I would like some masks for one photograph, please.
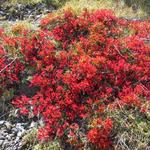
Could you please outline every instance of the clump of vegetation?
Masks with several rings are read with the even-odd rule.
[[[34,128],[26,134],[23,138],[21,142],[22,142],[22,148],[27,149],[33,149],[36,144],[38,144],[37,133],[37,129]]]
[[[79,13],[80,12],[84,9],[82,8],[88,8],[89,10],[104,9],[110,9],[114,11],[115,11],[116,15],[120,17],[135,18],[144,18],[144,17],[149,15],[150,13],[149,9],[150,3],[150,1],[148,0],[104,0],[106,1],[100,0],[9,0],[10,3],[13,4],[19,3],[24,4],[32,4],[41,3],[45,3],[48,5],[46,6],[52,5],[56,7],[62,7],[62,9],[66,8],[71,7],[77,12]]]
[[[134,7],[136,10],[136,8],[140,8],[147,12],[149,16],[150,14],[150,8],[149,10],[150,5],[150,1],[148,0],[124,0],[126,4],[130,7]]]
[[[64,5],[66,1],[69,1],[67,0],[46,0],[42,1],[44,2],[48,5],[53,5],[57,7],[60,7]]]
[[[36,128],[34,128],[26,134],[23,138],[21,142],[22,142],[22,148],[25,149],[40,150],[60,150],[60,146],[58,142],[57,141],[51,142],[50,141],[46,142],[39,142],[37,138],[37,132],[38,132]]]
[[[134,11],[134,10],[131,6],[127,5],[126,4],[124,1],[118,0],[119,1],[115,0],[105,0],[107,1],[101,0],[77,0],[79,1],[75,0],[69,0],[71,1],[67,1],[63,7],[62,8],[62,9],[66,9],[70,7],[71,8],[77,13],[83,12],[82,11],[83,9],[88,8],[88,10],[92,10],[91,11],[99,9],[110,9],[114,11],[116,15],[116,16],[120,17],[124,17],[129,19],[134,18],[144,18],[146,14],[145,13],[141,7],[136,10],[138,11]]]
[[[20,4],[18,3],[23,4],[31,4],[44,3],[48,5],[48,6],[51,5],[59,7],[63,5],[67,0],[9,0],[5,1],[8,2],[12,4]]]
[[[148,101],[143,107],[140,111],[136,106],[135,108],[126,106],[122,107],[121,105],[118,109],[111,109],[113,110],[108,109],[107,115],[109,115],[114,121],[114,131],[115,139],[114,141],[115,145],[115,149],[146,149],[150,147],[150,140],[149,142],[150,136],[150,104]]]
[[[149,146],[148,140],[149,138],[149,122],[147,117],[150,112],[149,105],[150,92],[149,77],[150,72],[149,67],[150,60],[149,41],[149,33],[150,25],[148,21],[128,21],[124,19],[117,18],[111,10],[99,10],[91,12],[86,9],[80,14],[79,14],[70,9],[60,15],[56,14],[50,14],[41,20],[40,29],[35,31],[31,29],[25,30],[21,25],[21,30],[17,31],[13,36],[9,36],[2,30],[0,30],[0,39],[1,43],[0,50],[0,94],[4,95],[5,91],[13,90],[13,102],[14,106],[20,109],[20,114],[31,117],[38,117],[42,118],[44,125],[38,129],[38,139],[43,143],[48,142],[53,142],[57,141],[54,145],[65,149],[108,149],[118,147],[124,142],[126,147],[133,148],[139,146]],[[37,87],[36,92],[29,96],[23,94],[18,96],[17,89],[18,85],[25,81],[28,87]],[[35,141],[37,149],[43,149],[52,144],[40,145]],[[131,124],[122,124],[120,123],[127,114],[128,116],[126,121]],[[134,134],[138,139],[129,140]],[[138,130],[145,125],[145,131]],[[121,141],[117,140],[119,136],[123,136]],[[138,145],[140,140],[142,143]],[[115,131],[118,127],[118,132]]]
[[[32,25],[32,24],[27,21],[19,21],[13,25],[10,27],[9,26],[10,31],[9,32],[13,34],[17,34],[21,33],[25,30],[29,30],[34,29],[35,31],[36,27]]]
[[[142,18],[145,12],[141,9],[135,14],[132,8],[132,4],[111,1],[92,0],[88,0],[55,1],[51,1],[47,0],[46,3],[62,6],[60,11],[48,15],[41,20],[40,27],[36,30],[27,23],[21,22],[11,27],[11,34],[0,28],[0,97],[2,105],[7,103],[12,104],[20,110],[20,114],[30,118],[35,117],[42,118],[44,125],[26,135],[23,139],[24,149],[42,150],[53,149],[123,149],[145,149],[150,147],[150,101],[150,86],[149,82],[150,78],[150,72],[149,68],[150,60],[150,52],[149,37],[150,25],[149,21],[131,21],[119,18],[125,16],[129,18],[137,17]],[[19,84],[26,83],[27,87],[37,88],[35,92],[29,95],[19,93]],[[117,16],[116,17],[110,9],[114,10]],[[7,111],[2,108],[1,112]],[[104,8],[104,10],[96,10]],[[11,1],[14,3],[18,1]]]

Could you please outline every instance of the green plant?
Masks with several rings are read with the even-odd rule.
[[[60,145],[59,145],[58,141],[50,142],[51,141],[46,142],[42,142],[38,141],[37,136],[37,130],[38,129],[34,128],[31,130],[23,137],[22,142],[22,148],[26,150],[30,149],[35,150],[58,150],[60,149]]]
[[[109,108],[108,111],[108,115],[114,122],[113,136],[114,135],[115,135],[114,140],[115,145],[115,149],[119,149],[123,150],[128,149],[134,149],[132,150],[138,149],[142,150],[148,148],[150,148],[150,108],[150,104],[148,103],[146,103],[143,110],[146,108],[147,111],[144,113],[142,113],[142,110],[140,110],[137,108],[128,107],[128,106],[117,108],[119,109],[112,109],[111,112]]]
[[[31,30],[22,30],[15,36],[11,37],[5,34],[4,30],[0,30],[0,39],[1,43],[0,48],[0,81],[0,93],[3,94],[8,89],[13,87],[17,91],[17,85],[27,80],[28,87],[38,87],[35,93],[29,96],[25,94],[19,94],[15,93],[15,98],[12,103],[19,109],[20,114],[31,117],[41,118],[43,121],[43,126],[38,128],[38,139],[41,140],[41,144],[46,144],[46,146],[37,145],[37,149],[43,149],[49,147],[47,142],[51,141],[53,142],[58,141],[62,149],[77,149],[81,148],[100,149],[104,150],[115,146],[116,142],[122,134],[122,129],[127,130],[127,137],[123,137],[126,147],[132,145],[131,149],[137,146],[139,140],[135,139],[131,141],[130,138],[139,135],[146,141],[147,146],[149,146],[147,140],[149,137],[149,132],[145,137],[140,129],[144,127],[144,130],[149,131],[149,106],[150,91],[149,76],[150,72],[149,67],[150,61],[149,33],[150,25],[149,21],[130,21],[118,18],[109,10],[99,10],[91,12],[86,9],[79,15],[70,9],[59,15],[50,14],[42,19],[39,30],[35,31]],[[10,59],[9,52],[16,48],[20,58],[14,54],[14,59]],[[118,113],[122,109],[118,109],[119,106],[126,109],[128,113]],[[138,116],[141,116],[140,127],[136,126]],[[130,115],[127,119],[127,123],[121,126],[120,122],[125,119]],[[106,113],[107,109],[111,112],[113,106],[112,116],[108,113]],[[130,119],[135,118],[132,123]],[[147,121],[146,125],[142,123]],[[113,138],[113,132],[115,135]]]
[[[37,130],[38,129],[34,128],[31,130],[23,137],[22,142],[22,148],[27,149],[33,149],[36,144],[38,144],[37,134]]]

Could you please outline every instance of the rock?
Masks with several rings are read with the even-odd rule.
[[[18,132],[17,137],[21,138],[24,134],[26,132]]]
[[[8,148],[9,146],[9,141],[5,139],[4,143],[3,144],[5,148]]]
[[[5,129],[4,133],[2,129],[2,134],[0,134],[4,137],[8,135],[8,134]]]
[[[8,135],[13,139],[15,138],[15,136],[12,132],[11,134]]]
[[[34,19],[36,15],[44,14],[50,12],[52,12],[54,9],[54,7],[50,6],[47,8],[47,6],[43,3],[39,3],[35,4],[29,4],[31,5],[25,4],[18,4],[14,6],[15,5],[9,5],[11,6],[5,5],[1,5],[0,8],[0,15],[6,17],[4,18],[10,21],[13,21],[19,19],[19,20],[23,20],[31,17],[32,15],[33,19]]]
[[[0,136],[0,141],[5,140],[5,137],[1,135]]]
[[[0,121],[0,126],[3,125],[4,125],[5,121],[3,120]]]
[[[26,133],[26,132],[31,130],[31,129],[37,125],[37,123],[33,121],[32,123],[24,123],[18,122],[19,120],[16,121],[16,123],[13,119],[13,122],[5,121],[6,120],[1,120],[0,123],[0,150],[19,150],[19,149],[21,150],[22,142],[22,138]],[[19,118],[15,118],[17,119]]]
[[[14,142],[14,143],[18,143],[20,139],[20,137],[16,137],[15,141]]]
[[[0,147],[1,147],[4,141],[5,140],[0,140]]]
[[[12,133],[17,133],[18,131],[18,129],[14,128],[12,128]]]
[[[9,140],[11,140],[11,136],[9,135],[6,136],[7,140],[11,141]]]

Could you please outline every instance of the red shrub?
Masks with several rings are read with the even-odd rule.
[[[1,97],[6,90],[9,91],[9,89],[10,89],[17,85],[16,84],[21,82],[21,73],[24,69],[24,65],[23,64],[19,59],[17,56],[13,57],[14,53],[13,52],[16,45],[16,43],[17,39],[7,37],[3,31],[0,35],[0,41],[2,42],[0,46],[0,93]],[[8,51],[9,48],[9,53]]]
[[[116,104],[114,103],[118,99],[121,105],[126,105],[141,108],[141,104],[150,99],[150,46],[147,41],[149,35],[146,33],[150,25],[148,21],[146,24],[146,29],[140,28],[138,23],[130,22],[116,18],[110,11],[104,10],[91,13],[85,11],[82,15],[78,16],[70,11],[65,12],[63,16],[49,16],[41,21],[41,29],[35,33],[30,33],[22,34],[20,39],[18,41],[20,44],[20,51],[23,55],[26,67],[31,68],[33,77],[31,81],[31,86],[39,86],[39,91],[33,97],[27,98],[26,96],[18,97],[12,102],[21,109],[21,113],[26,114],[34,113],[32,115],[42,117],[45,124],[43,128],[39,129],[39,139],[44,140],[58,138],[67,145],[72,144],[76,146],[80,143],[84,144],[84,138],[95,146],[99,148],[105,149],[112,145],[110,135],[112,128],[112,121],[104,115],[105,109],[108,105]],[[92,118],[102,118],[102,121],[94,125],[90,125]],[[137,27],[139,31],[135,31]]]

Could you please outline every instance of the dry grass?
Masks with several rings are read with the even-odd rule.
[[[138,150],[146,150],[150,149],[150,109],[149,110],[146,114],[141,113],[137,108],[131,108],[126,107],[115,110],[111,110],[113,111],[108,110],[108,115],[112,118],[114,122],[114,126],[113,135],[115,135],[114,140],[115,149],[118,150],[131,150],[129,149]],[[148,102],[146,106],[150,108],[150,104]]]
[[[111,9],[115,12],[116,16],[120,17],[131,18],[144,18],[148,16],[145,12],[150,13],[149,4],[150,6],[150,0],[112,0],[7,0],[12,4],[21,3],[28,4],[32,4],[40,2],[45,2],[46,4],[50,4],[52,5],[62,7],[57,11],[60,11],[69,7],[73,8],[77,13],[79,13],[85,8],[87,8],[92,11],[92,10],[101,9]],[[138,7],[138,9],[137,10],[133,10],[131,6],[133,5],[137,5]]]
[[[118,3],[116,2],[117,0],[10,0],[8,1],[12,4],[21,3],[30,4],[35,3],[42,2],[42,1],[48,4],[52,4],[53,5],[58,6],[61,8],[57,10],[61,12],[61,11],[70,7],[74,10],[75,10],[76,13],[80,13],[84,8],[87,8],[92,11],[92,10],[101,9],[110,9],[114,11],[116,15],[116,16],[121,17],[130,18],[128,19],[137,18],[145,18],[146,14],[144,10],[146,10],[143,8],[147,8],[146,5],[146,3],[147,5],[149,0],[134,0],[132,4],[136,4],[139,6],[140,6],[137,10],[133,10],[131,6],[130,8],[131,5],[127,5],[127,3],[125,4],[126,3],[122,0],[118,0]]]
[[[25,135],[22,140],[22,147],[23,145],[22,149],[26,149],[26,150],[30,149],[35,150],[60,150],[60,146],[58,142],[57,141],[51,142],[42,142],[38,141],[37,136],[37,130],[38,129],[34,128]]]
[[[114,11],[116,15],[116,16],[120,17],[131,18],[141,18],[145,17],[145,14],[143,10],[139,8],[137,12],[133,11],[133,9],[132,8],[127,6],[123,1],[119,1],[118,3],[114,2],[114,0],[105,0],[107,1],[101,0],[71,0],[67,2],[66,3],[60,10],[57,11],[61,11],[64,10],[68,8],[72,8],[76,13],[80,13],[84,8],[88,8],[91,11],[99,9],[110,9]]]
[[[13,4],[19,3],[24,4],[34,4],[40,2],[42,2],[42,0],[9,0],[10,3]]]
[[[27,21],[18,21],[18,22],[13,25],[12,25],[11,29],[12,33],[18,33],[23,31],[24,30],[35,29],[35,26],[34,26],[30,23]]]

